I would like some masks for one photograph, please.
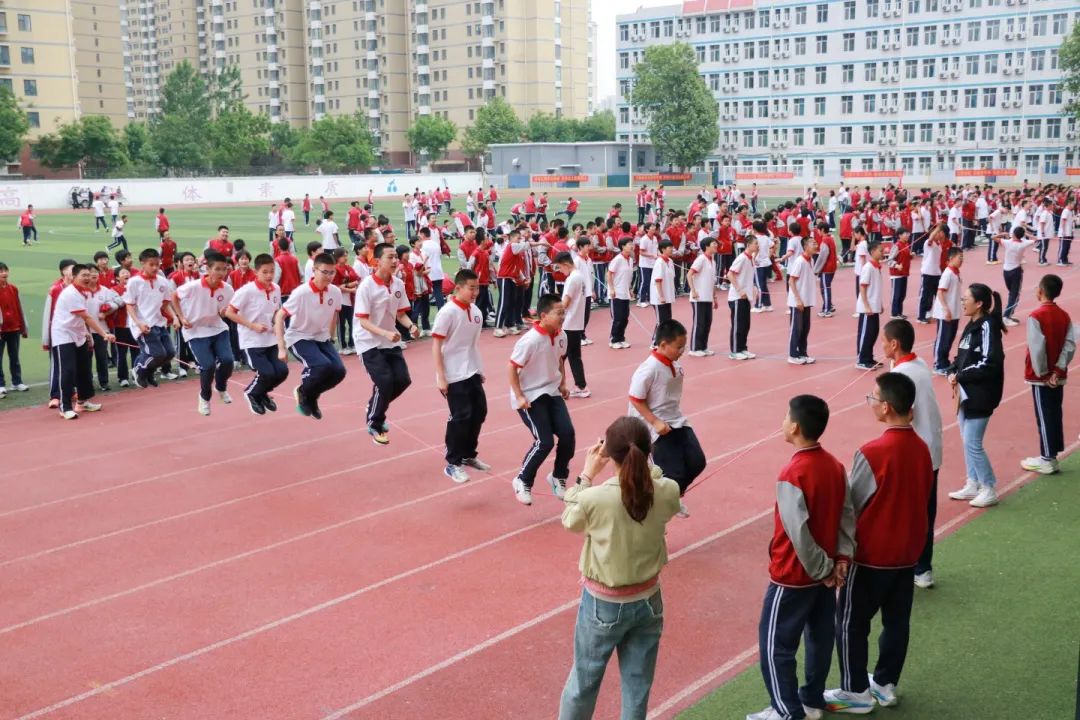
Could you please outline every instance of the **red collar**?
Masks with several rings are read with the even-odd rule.
[[[794,451],[794,455],[803,452],[817,450],[821,449],[820,443],[814,443],[813,445],[803,448],[799,448]]]
[[[811,256],[808,254],[804,252],[803,254],[802,252],[802,256],[806,261],[810,261],[811,260]]]
[[[658,361],[669,368],[673,377],[677,375],[673,361],[655,350],[651,352],[651,356]]]
[[[308,284],[311,290],[319,296],[319,300],[320,304],[324,304],[324,296],[327,290],[320,290],[314,283],[313,278]]]
[[[268,299],[270,298],[274,285],[272,282],[264,286],[258,279],[253,281],[257,288],[265,293]]]
[[[455,296],[451,296],[451,301],[457,306],[463,310],[467,312],[471,309],[471,305],[460,302]]]
[[[201,281],[201,285],[208,290],[210,295],[213,295],[219,288],[220,290],[221,285],[215,287],[211,287],[207,281],[206,277],[203,277]]]
[[[879,261],[875,261],[871,259],[867,262],[871,265],[877,269],[881,269],[881,265]]]
[[[155,273],[153,276],[149,276],[144,272],[140,270],[140,275],[144,280],[148,281],[152,288],[154,283],[158,277]]]
[[[540,334],[549,338],[551,345],[554,345],[556,336],[552,334],[550,334],[541,326],[539,322],[534,322],[532,328]]]
[[[390,293],[390,287],[392,283],[393,275],[389,281],[384,281],[378,274],[373,272],[371,276],[376,284],[383,287],[387,288],[387,292]]]
[[[917,355],[913,352],[908,354],[901,357],[894,362],[893,366],[894,368],[904,363],[912,361],[916,359]]]

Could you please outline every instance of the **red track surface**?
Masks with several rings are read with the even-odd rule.
[[[489,375],[489,414],[480,452],[495,470],[455,487],[440,472],[444,401],[434,389],[430,346],[420,343],[406,352],[415,384],[391,409],[392,445],[375,448],[361,428],[370,383],[356,358],[347,358],[349,377],[322,402],[326,418],[318,423],[294,414],[286,400],[274,417],[253,418],[239,402],[204,419],[195,413],[195,386],[189,382],[107,398],[104,413],[61,424],[54,413],[35,409],[0,414],[4,469],[0,497],[0,718],[169,719],[368,718],[551,718],[570,665],[580,539],[559,527],[557,500],[540,494],[530,509],[515,503],[508,486],[530,439],[506,400],[505,363],[513,340],[484,336],[481,345]],[[841,313],[828,321],[815,318],[809,341],[817,366],[786,365],[787,318],[782,311],[753,316],[750,345],[762,357],[747,363],[686,357],[685,407],[717,472],[687,497],[693,516],[668,526],[672,562],[664,573],[667,620],[653,695],[653,716],[671,716],[753,660],[770,530],[774,474],[790,453],[778,437],[742,452],[777,428],[790,395],[809,391],[829,398],[834,413],[824,443],[843,460],[877,432],[863,399],[873,381],[853,368],[855,322],[850,315],[851,270],[834,283]],[[593,398],[570,402],[581,449],[625,409],[628,378],[646,352],[647,330],[631,322],[629,352],[606,348],[607,316],[597,312],[589,329],[597,343],[584,351]],[[1021,483],[1017,460],[1037,450],[1029,392],[1022,381],[1023,326],[1008,335],[1006,400],[990,425],[987,443],[1002,485]],[[944,495],[964,478],[958,432],[947,428],[938,525],[954,526],[973,512]],[[999,267],[986,268],[977,252],[970,254],[963,279],[1001,285]],[[617,715],[617,667],[611,666],[597,717]],[[1062,305],[1080,318],[1080,294],[1072,289],[1070,270]],[[726,348],[728,320],[722,311],[713,330],[713,348]],[[1038,269],[1029,264],[1022,310],[1030,309]],[[920,355],[928,356],[933,327],[917,326]],[[937,381],[942,408],[951,407],[943,378]],[[679,300],[675,317],[689,320],[686,300]],[[651,331],[651,311],[634,312]]]

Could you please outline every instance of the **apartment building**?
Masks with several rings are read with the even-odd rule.
[[[628,103],[635,66],[648,46],[681,41],[694,46],[700,73],[716,97],[720,113],[720,141],[705,165],[726,175],[735,170],[793,171],[797,177],[839,177],[843,172],[903,171],[906,177],[951,178],[960,170],[1011,169],[1026,177],[1063,178],[1067,167],[1080,167],[1077,120],[1063,115],[1064,101],[1058,48],[1080,16],[1076,0],[825,0],[811,4],[756,0],[691,0],[680,5],[647,9],[617,17],[617,136],[622,141],[647,142],[645,124]]]

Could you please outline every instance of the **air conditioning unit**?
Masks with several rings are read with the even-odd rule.
[[[882,74],[880,78],[880,82],[886,85],[889,81],[889,76],[884,74]]]
[[[892,77],[892,82],[896,83],[900,83],[901,78],[900,74],[894,74]]]
[[[940,111],[944,111],[946,108],[946,103],[940,101],[937,105],[937,109]]]
[[[888,107],[883,105],[879,109],[879,113],[882,114],[887,114],[888,112]]]
[[[899,110],[899,106],[894,105],[890,107],[890,113],[896,114]]]
[[[785,81],[784,80],[781,84],[782,89],[788,89],[789,87],[789,82]]]
[[[896,145],[897,139],[894,137],[890,137],[888,140],[888,144],[891,145]]]
[[[790,19],[786,18],[782,21],[781,26],[784,27],[788,27],[792,24],[791,23]]]
[[[1027,4],[1027,0],[1018,0],[1018,3],[1021,5]]]
[[[949,149],[947,152],[949,156],[954,156],[956,151],[952,149]],[[954,138],[951,138],[949,139],[954,140]]]
[[[1077,138],[1077,133],[1075,132],[1067,132],[1066,135],[1066,139],[1071,140],[1073,140]]]
[[[1004,35],[1005,40],[1009,41],[1013,40],[1015,36],[1013,32],[1006,32]]]
[[[789,117],[789,112],[786,110],[784,110],[779,113],[780,117],[785,118]]]
[[[1006,0],[1006,4],[1011,6],[1016,5],[1016,0]]]
[[[1011,134],[1011,137],[1013,141],[1019,141],[1021,137],[1020,132],[1016,132]]]
[[[1013,102],[1014,107],[1019,108],[1022,106],[1023,102],[1020,98],[1018,98]]]
[[[881,145],[885,145],[887,142],[887,138],[883,137],[882,137],[878,139],[877,144]]]
[[[773,141],[771,142],[770,143],[770,147],[775,148],[779,147],[779,142],[777,141]]]
[[[781,140],[780,145],[782,146],[780,147],[786,148],[788,145],[788,141],[786,140]]]
[[[950,73],[951,77],[954,78],[958,78],[959,76],[959,70],[955,69],[953,69]]]
[[[947,35],[943,35],[940,43],[942,46],[946,46],[950,44],[951,44],[951,37]]]
[[[1012,74],[1013,69],[1009,66],[1005,66],[1002,70],[1002,74],[1008,75]]]
[[[724,56],[723,58],[723,62],[726,63],[732,62],[730,56]]]
[[[724,33],[731,33],[733,29],[732,28],[731,26],[726,26],[722,29]]]
[[[956,142],[956,137],[954,136],[950,136],[946,139],[949,144],[955,144]]]
[[[941,8],[943,12],[947,13],[952,12],[952,7],[951,3],[943,3]]]
[[[1020,65],[1015,68],[1015,74],[1020,75],[1024,73],[1024,66]]]
[[[948,103],[950,104],[948,106],[949,110],[953,111],[957,110],[958,107],[956,103]]]
[[[946,141],[944,136],[938,136],[936,139],[937,144],[944,144]]]
[[[724,85],[726,86],[722,86],[722,91],[725,93],[727,93],[731,91],[731,90],[730,86]]]
[[[1000,147],[998,150],[999,154],[1004,155],[1008,153],[1010,148],[1006,147]]]
[[[948,75],[947,72],[943,71],[938,74],[939,79],[946,79]]]
[[[937,155],[939,158],[944,157],[944,150],[939,149],[937,152]]]
[[[782,57],[785,58],[789,58],[791,54],[789,50],[784,50],[782,53]]]
[[[771,55],[772,59],[779,59],[780,57],[780,52],[778,51],[773,51]]]

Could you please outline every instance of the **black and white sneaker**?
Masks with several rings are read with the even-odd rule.
[[[268,395],[264,395],[260,400],[261,404],[267,411],[272,412],[277,412],[277,407],[276,402]]]
[[[136,372],[134,376],[134,385],[139,388],[146,389],[149,385],[146,374]]]
[[[479,471],[485,472],[491,470],[491,465],[478,459],[480,458],[475,457],[461,461],[463,465],[470,467]]]
[[[248,393],[245,393],[245,397],[252,413],[256,415],[263,415],[266,413],[266,409],[261,401]]]

